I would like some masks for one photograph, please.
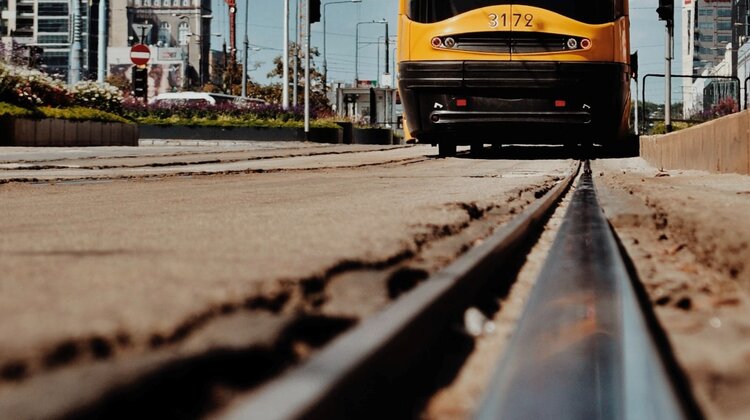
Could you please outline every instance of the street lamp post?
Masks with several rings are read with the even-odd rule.
[[[383,21],[375,21],[359,22],[356,24],[355,41],[355,87],[358,86],[359,78],[358,66],[359,48],[359,26],[367,24],[382,24],[386,25],[386,35],[387,33],[388,23],[386,19],[381,20]]]
[[[283,82],[282,87],[282,108],[286,111],[289,107],[289,0],[285,0],[283,5],[284,9],[283,13],[284,17],[283,26],[283,61],[282,78]]]
[[[181,45],[182,54],[183,58],[183,89],[189,89],[190,85],[190,77],[189,73],[190,59],[190,39],[192,36],[191,28],[189,26],[189,17],[186,15],[174,15],[178,17],[181,22],[183,21],[188,24],[187,31],[184,41],[181,37],[177,40]],[[178,26],[178,31],[180,30]]]
[[[249,46],[248,29],[248,18],[249,0],[246,0],[245,9],[244,26],[245,24],[244,33],[244,46],[243,67],[243,71],[242,86],[241,95],[243,98],[247,97],[247,83],[248,53]]]
[[[204,36],[206,32],[211,36],[210,31],[205,31],[205,25],[203,25],[202,19],[213,19],[213,14],[200,14],[202,15],[192,14],[188,15],[186,14],[172,13],[171,15],[180,19],[188,24],[187,31],[183,54],[186,60],[184,72],[185,76],[185,83],[189,85],[189,70],[190,63],[189,59],[190,53],[190,39],[195,36],[198,47],[198,77],[199,83],[202,87],[206,82],[206,74],[208,70],[208,62],[206,58],[207,52],[205,47],[206,39],[208,37],[208,48],[210,51],[210,36]],[[193,32],[193,29],[190,25],[191,17],[195,17],[195,22],[197,33]],[[183,42],[180,38],[177,42]]]
[[[327,79],[328,72],[326,52],[326,7],[333,4],[360,3],[363,1],[361,0],[347,0],[345,1],[336,1],[323,4],[323,16],[322,14],[323,31],[323,91],[325,95],[327,92]]]

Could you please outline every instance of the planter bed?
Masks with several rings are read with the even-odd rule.
[[[57,119],[52,118],[38,119],[3,117],[0,121],[0,129],[4,134],[0,139],[0,146],[76,147],[87,146],[138,146],[139,130],[137,125],[115,122],[80,121]]]
[[[306,141],[306,136],[303,128],[272,127],[218,127],[196,126],[169,126],[141,125],[140,130],[141,139],[167,139],[200,140],[267,141]],[[343,142],[343,131],[338,128],[310,128],[309,141],[324,143],[333,143],[337,144]]]
[[[353,140],[354,144],[365,144],[388,145],[393,144],[394,139],[392,130],[389,128],[353,128]]]

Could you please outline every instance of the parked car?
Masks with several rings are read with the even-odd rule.
[[[148,102],[152,104],[201,104],[212,105],[226,103],[233,103],[240,106],[249,105],[260,105],[268,103],[261,99],[237,96],[217,93],[197,92],[170,92],[156,95]]]

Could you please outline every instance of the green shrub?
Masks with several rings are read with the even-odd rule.
[[[120,122],[121,123],[133,123],[133,122],[117,115],[108,112],[95,109],[78,106],[74,106],[69,108],[40,107],[36,109],[46,118],[54,118],[78,121]]]
[[[175,115],[167,117],[144,116],[135,118],[136,123],[146,125],[169,126],[196,126],[219,127],[248,127],[271,128],[304,128],[304,122],[295,120],[286,120],[282,118],[266,119],[260,118],[252,114],[245,114],[247,115],[237,117],[227,116],[222,116],[186,118],[181,116]],[[337,124],[327,121],[311,121],[311,127],[318,128],[339,128]]]
[[[11,117],[23,117],[30,118],[35,115],[33,111],[25,108],[20,107],[4,102],[0,102],[0,117],[8,116]]]

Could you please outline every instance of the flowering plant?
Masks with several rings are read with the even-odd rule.
[[[302,107],[295,107],[285,110],[278,104],[255,104],[241,105],[233,103],[220,103],[213,105],[192,102],[160,102],[145,104],[133,98],[126,98],[123,102],[123,114],[131,119],[144,118],[159,118],[164,119],[176,117],[189,119],[198,118],[211,119],[234,120],[240,123],[245,120],[258,120],[256,119],[287,121],[303,121]]]
[[[37,70],[0,64],[0,100],[13,104],[29,107],[44,105],[60,107],[70,105],[72,101],[72,96],[63,83]]]
[[[107,83],[100,84],[93,81],[81,81],[74,85],[71,90],[74,104],[106,111],[118,113],[122,110],[123,94],[121,90],[114,86]]]

